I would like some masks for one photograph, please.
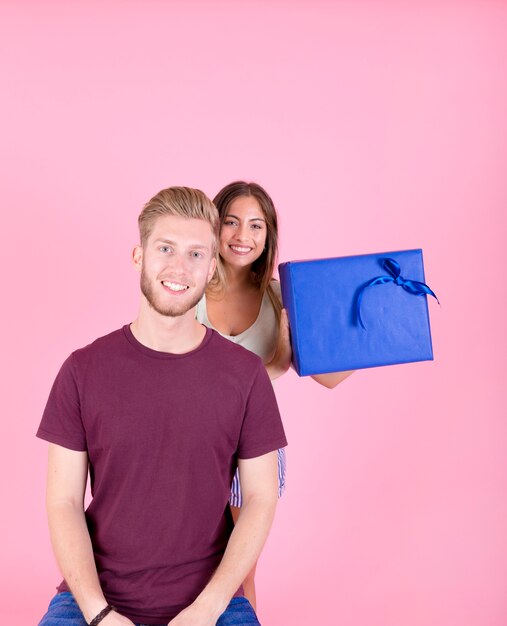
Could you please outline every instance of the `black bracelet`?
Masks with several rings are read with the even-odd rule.
[[[109,605],[107,605],[96,617],[92,619],[92,620],[89,624],[89,626],[97,626],[111,611],[115,611],[116,610],[113,606]]]

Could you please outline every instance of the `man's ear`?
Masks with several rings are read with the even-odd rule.
[[[140,245],[136,245],[132,253],[132,261],[135,268],[138,272],[141,272],[142,268],[143,252],[142,246]]]
[[[216,257],[213,257],[210,264],[210,267],[208,275],[208,283],[212,278],[215,272],[217,266],[217,262]]]

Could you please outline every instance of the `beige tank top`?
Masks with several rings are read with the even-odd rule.
[[[257,318],[253,324],[243,332],[233,336],[222,333],[212,326],[208,318],[206,303],[206,294],[198,303],[196,309],[196,319],[206,326],[215,330],[224,337],[233,342],[253,352],[262,358],[264,363],[268,362],[271,358],[274,352],[278,336],[278,323],[276,314],[270,298],[267,292],[263,296],[259,313]],[[280,283],[272,279],[271,286],[276,297],[281,300],[281,296]]]

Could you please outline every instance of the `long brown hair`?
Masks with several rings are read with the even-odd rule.
[[[213,201],[219,213],[221,228],[225,220],[229,207],[234,200],[240,197],[253,197],[258,201],[266,221],[266,240],[265,247],[261,255],[252,265],[251,269],[254,283],[258,285],[262,295],[267,291],[278,315],[281,307],[270,286],[278,253],[278,219],[274,204],[268,193],[257,183],[241,181],[236,181],[227,185],[217,193]],[[225,275],[221,266],[215,274],[214,280],[209,284],[212,291],[221,291],[225,286]]]

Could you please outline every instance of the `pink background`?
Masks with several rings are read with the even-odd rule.
[[[224,184],[239,177],[259,181],[271,192],[281,216],[281,260],[423,247],[428,281],[443,303],[430,303],[436,361],[360,372],[332,392],[290,372],[276,387],[290,442],[288,488],[259,568],[258,583],[262,625],[445,626],[501,626],[507,621],[507,479],[505,401],[506,312],[507,2],[341,2],[337,1],[35,2],[0,1],[2,236],[3,253],[1,474],[2,518],[1,616],[4,623],[30,626],[41,616],[58,580],[47,537],[44,503],[46,445],[33,437],[54,376],[68,352],[133,319],[138,306],[138,278],[128,262],[136,237],[136,217],[144,201],[161,188],[173,184],[197,186],[212,195]]]

